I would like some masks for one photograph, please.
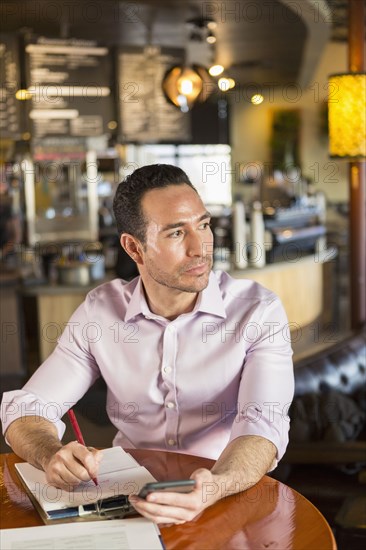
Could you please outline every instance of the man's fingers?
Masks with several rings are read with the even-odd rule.
[[[80,479],[87,481],[92,478],[97,476],[99,464],[102,456],[100,452],[96,450],[91,451],[86,447],[78,443],[74,443],[76,444],[71,447],[72,455],[71,457],[69,454],[65,455],[65,462],[71,471],[77,475],[81,475]],[[73,467],[72,462],[75,457],[80,463],[82,468]],[[66,449],[67,445],[63,448]],[[75,466],[77,463],[75,460]]]
[[[73,442],[66,445],[59,450],[55,454],[51,459],[46,469],[46,473],[47,481],[52,484],[63,489],[69,490],[70,486],[74,487],[82,481],[87,481],[97,476],[99,464],[102,457],[102,453],[95,449],[91,451],[77,442]]]
[[[48,483],[62,489],[70,491],[74,487],[80,484],[81,479],[68,469],[66,465],[63,461],[60,461],[56,458],[54,461],[46,471],[46,478]]]
[[[194,515],[190,516],[185,509],[176,509],[172,507],[158,507],[158,505],[154,505],[154,508],[148,509],[145,507],[141,507],[137,504],[133,504],[135,508],[140,514],[156,523],[163,524],[161,523],[179,524],[184,523],[193,519]],[[182,517],[182,515],[186,516],[188,517]]]
[[[70,474],[73,475],[81,481],[87,481],[94,476],[95,463],[93,458],[91,461],[89,457],[93,456],[86,450],[80,449],[77,447],[68,449],[65,447],[55,454],[52,464],[53,469],[63,478],[70,479]]]
[[[130,501],[136,510],[141,514],[157,523],[183,523],[191,520],[199,513],[200,509],[195,502],[187,504],[186,501],[184,508],[176,505],[167,505],[162,503],[162,500],[159,499],[159,503],[155,503],[134,496],[130,496]],[[165,493],[163,497],[167,497]],[[159,493],[160,496],[163,493]],[[159,496],[157,494],[153,496]]]
[[[180,493],[171,491],[157,492],[150,493],[144,500],[135,495],[130,497],[130,502],[140,514],[157,523],[172,523],[177,524],[193,520],[213,501],[217,499],[217,484],[213,475],[209,470],[201,468],[192,473],[191,478],[196,480],[196,487],[189,493]]]
[[[94,456],[94,457],[98,464],[100,463],[103,457],[103,451],[101,450],[99,450],[93,447],[88,446],[87,448]]]
[[[195,495],[195,490],[188,494],[169,492],[155,492],[148,495],[145,501],[149,503],[156,503],[171,507],[184,508],[190,510],[194,510],[199,507],[201,502],[199,490]]]
[[[50,476],[46,474],[47,482],[56,487],[67,491],[71,491],[72,489],[80,484],[80,479],[75,476],[66,470],[62,472],[62,474],[55,471],[52,472]]]

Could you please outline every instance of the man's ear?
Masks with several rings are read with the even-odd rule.
[[[127,233],[123,233],[120,238],[120,243],[122,247],[135,263],[139,265],[143,265],[142,245],[138,239],[131,235]]]

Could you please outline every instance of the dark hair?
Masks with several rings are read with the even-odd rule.
[[[136,169],[133,173],[127,176],[118,186],[113,203],[113,209],[119,235],[126,233],[133,235],[143,243],[145,242],[147,221],[144,217],[141,206],[141,202],[145,193],[153,189],[164,188],[170,185],[180,185],[184,184],[188,185],[197,192],[195,188],[184,171],[176,166],[165,164],[153,164]]]

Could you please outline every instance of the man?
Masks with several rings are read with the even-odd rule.
[[[201,469],[191,473],[197,487],[191,494],[161,493],[150,494],[146,501],[133,496],[130,500],[141,514],[159,523],[181,523],[191,519],[218,499],[251,486],[276,465],[286,449],[288,428],[287,410],[293,395],[293,374],[286,316],[277,297],[259,285],[249,280],[236,281],[224,273],[211,272],[213,240],[209,214],[188,177],[181,169],[168,165],[150,165],[136,170],[119,185],[114,202],[114,210],[122,247],[137,264],[140,276],[128,283],[118,279],[95,288],[73,315],[54,352],[21,390],[4,395],[2,416],[7,439],[15,452],[31,463],[45,470],[49,482],[63,488],[97,476],[100,453],[73,442],[63,446],[60,441],[63,431],[62,416],[87,390],[98,376],[103,376],[108,388],[107,411],[112,422],[119,430],[113,443],[123,447],[160,449],[206,456],[217,460],[212,470]],[[206,482],[212,487],[204,499],[202,489]]]

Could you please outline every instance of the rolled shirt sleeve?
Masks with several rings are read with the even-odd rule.
[[[277,462],[281,459],[286,449],[288,442],[289,423],[288,410],[294,395],[294,380],[291,343],[289,326],[286,314],[280,300],[276,297],[263,311],[260,319],[254,323],[247,332],[248,338],[254,340],[247,350],[238,396],[238,411],[232,426],[230,441],[242,435],[259,435],[269,440],[277,447]]]
[[[54,351],[37,370],[21,390],[4,392],[1,407],[1,413],[2,425],[4,434],[13,421],[26,416],[40,416],[55,424],[61,440],[65,430],[65,425],[61,420],[64,414],[80,399],[99,376],[99,370],[93,357],[90,352],[88,342],[83,336],[83,329],[88,321],[89,298],[79,306],[70,319]]]

